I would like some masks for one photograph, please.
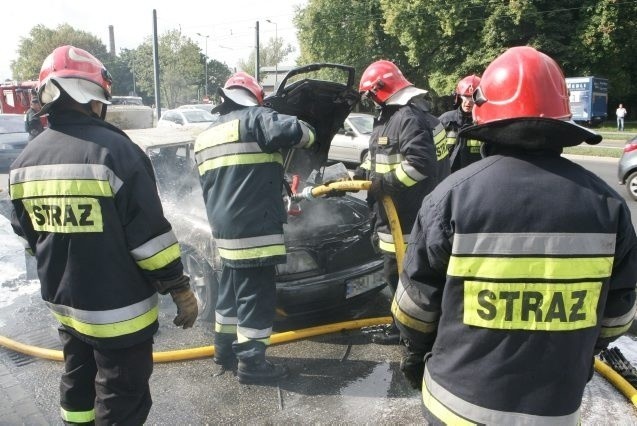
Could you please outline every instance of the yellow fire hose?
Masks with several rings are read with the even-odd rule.
[[[391,322],[392,317],[378,317],[337,323],[274,334],[270,338],[270,344],[278,344],[302,339],[324,334],[334,333],[340,331],[357,329]],[[214,355],[214,346],[209,346],[161,352],[154,352],[153,357],[154,362],[168,362],[210,357]],[[62,351],[36,347],[18,342],[0,335],[0,345],[12,350],[23,354],[56,361],[63,361]],[[387,211],[393,236],[397,251],[397,261],[400,268],[402,268],[403,255],[405,250],[400,226],[394,205],[390,197],[384,197],[383,203]],[[324,195],[334,190],[367,190],[372,183],[369,181],[349,181],[345,182],[336,182],[327,186],[323,185],[312,189],[312,194],[317,197]]]
[[[270,339],[271,344],[280,344],[325,334],[357,329],[392,322],[392,317],[383,317],[355,320],[296,330],[273,334]],[[595,370],[607,380],[637,407],[637,390],[620,375],[604,362],[595,357],[594,364]],[[158,352],[153,353],[153,360],[158,363],[189,360],[214,356],[214,346],[205,346],[195,348]],[[382,200],[389,222],[392,235],[396,249],[396,254],[399,271],[402,270],[405,248],[401,227],[393,202],[389,196],[385,196]],[[14,351],[32,356],[55,361],[63,361],[62,351],[36,347],[18,342],[0,335],[0,345]],[[319,197],[328,194],[332,191],[348,191],[368,190],[371,185],[371,181],[341,181],[311,188],[311,197]]]

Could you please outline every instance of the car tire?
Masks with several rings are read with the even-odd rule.
[[[637,201],[637,171],[635,171],[630,174],[626,180],[626,185],[625,183],[627,193],[633,201]]]
[[[189,251],[181,254],[185,272],[190,276],[190,283],[197,299],[199,311],[198,320],[209,322],[214,322],[215,307],[218,293],[218,281],[215,272],[205,259],[195,251]]]
[[[368,152],[368,150],[363,150],[360,155],[360,160],[359,164],[362,164]]]

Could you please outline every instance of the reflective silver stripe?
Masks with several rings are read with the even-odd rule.
[[[580,407],[574,413],[562,416],[541,416],[521,413],[500,411],[484,408],[461,399],[444,388],[434,381],[429,372],[426,364],[423,380],[423,401],[425,401],[425,394],[428,393],[434,398],[448,410],[455,414],[476,423],[491,425],[510,425],[543,426],[549,425],[556,426],[574,426],[580,424]]]
[[[392,234],[380,232],[377,232],[380,241],[392,244],[394,243],[394,240]],[[406,245],[408,241],[410,234],[403,234],[403,240]]]
[[[438,320],[441,311],[438,310],[434,312],[422,310],[419,305],[415,303],[405,289],[401,279],[399,280],[394,297],[398,305],[403,312],[421,321],[432,323]],[[429,300],[422,300],[421,303],[427,303]],[[420,293],[424,296],[426,295]]]
[[[280,244],[284,244],[284,238],[283,234],[274,234],[272,235],[235,239],[215,239],[218,247],[222,249],[233,250],[275,245]]]
[[[195,157],[198,164],[202,164],[204,161],[220,157],[227,155],[263,153],[263,151],[260,147],[257,142],[235,142],[218,145],[215,145],[204,149],[196,154]]]
[[[115,195],[124,183],[111,169],[104,165],[100,164],[57,164],[55,165],[44,165],[32,166],[15,169],[10,172],[10,180],[12,184],[17,184],[26,182],[48,180],[95,180],[108,181],[113,193]]]
[[[238,318],[236,317],[228,317],[224,316],[218,312],[215,312],[215,322],[219,324],[226,325],[234,325],[238,324]]]
[[[615,254],[616,234],[587,233],[485,233],[483,234],[455,234],[452,249],[452,254],[460,255],[464,254],[483,255],[530,255],[534,254],[553,255],[592,255]]]
[[[379,164],[395,165],[399,164],[402,160],[403,158],[401,154],[392,154],[390,155],[377,153],[375,157],[376,163]]]
[[[58,314],[78,320],[83,323],[95,325],[112,324],[133,319],[141,315],[146,313],[158,305],[158,295],[156,293],[146,299],[125,307],[110,310],[94,311],[82,310],[62,305],[57,305],[46,301],[46,303],[50,310]]]
[[[622,326],[631,323],[635,317],[635,313],[637,312],[637,304],[634,303],[630,311],[623,315],[618,317],[604,317],[601,321],[602,327],[613,327]]]
[[[178,242],[173,230],[158,236],[146,242],[140,246],[134,249],[130,252],[133,257],[136,261],[147,259]]]
[[[412,179],[416,181],[421,181],[427,178],[427,175],[425,175],[419,172],[411,165],[405,160],[401,162],[401,166],[404,172]]]
[[[237,334],[241,340],[241,337],[248,339],[265,339],[270,337],[272,333],[272,326],[264,329],[257,329],[238,326],[237,329]]]

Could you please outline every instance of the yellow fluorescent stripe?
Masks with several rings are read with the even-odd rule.
[[[100,202],[97,199],[84,197],[60,198],[50,197],[48,198],[38,198],[22,199],[21,201],[29,215],[34,230],[42,232],[69,233],[103,232],[103,221]]]
[[[57,318],[60,323],[72,328],[85,335],[100,338],[109,338],[122,336],[137,332],[149,326],[158,319],[158,307],[156,306],[143,314],[135,318],[128,320],[110,324],[93,324],[81,322],[80,320],[57,313],[52,311],[53,315]]]
[[[412,329],[417,330],[424,333],[430,333],[435,331],[437,327],[438,323],[430,323],[418,320],[410,316],[402,311],[399,306],[394,299],[391,306],[391,311],[393,315],[400,323],[405,325]]]
[[[223,324],[215,323],[215,332],[229,334],[236,334],[237,329],[237,325],[235,324]]]
[[[548,279],[582,279],[605,278],[609,277],[613,266],[613,257],[569,258],[539,258],[487,257],[460,257],[451,255],[447,275],[459,277],[474,277],[496,279],[516,279],[525,278]]]
[[[282,155],[279,153],[275,153],[269,154],[264,153],[260,154],[237,154],[220,157],[204,161],[203,163],[198,166],[199,174],[202,175],[206,172],[218,168],[236,165],[259,164],[276,163],[283,164]]]
[[[379,248],[383,251],[393,253],[397,252],[396,251],[395,246],[393,243],[389,243],[381,240],[379,240]]]
[[[87,423],[95,420],[95,413],[94,409],[86,411],[70,411],[63,409],[65,408],[60,408],[61,417],[64,421],[72,423]]]
[[[235,250],[230,250],[218,248],[220,256],[225,259],[234,260],[241,260],[254,259],[281,255],[285,255],[286,253],[285,245],[272,245],[270,246],[258,247],[254,248]]]
[[[238,119],[217,125],[201,133],[197,138],[195,144],[195,152],[198,152],[204,149],[217,145],[230,142],[234,142],[239,140],[239,127],[240,121]]]
[[[405,185],[405,186],[410,187],[416,184],[418,182],[417,181],[413,179],[405,173],[405,172],[402,167],[397,167],[395,170],[396,175],[399,181]]]
[[[441,131],[434,136],[434,141],[436,152],[437,162],[444,158],[448,156],[448,151],[447,144],[451,143],[448,139],[446,133]]]
[[[472,423],[450,411],[450,410],[439,402],[428,390],[425,379],[423,377],[422,386],[422,398],[424,406],[435,416],[445,424],[449,425],[470,426],[476,425]]]
[[[374,172],[375,171],[378,173],[386,173],[390,172],[395,169],[400,165],[400,163],[390,164],[382,164],[376,163]]]
[[[630,328],[633,322],[629,322],[629,323],[622,326],[614,327],[602,327],[600,333],[600,337],[605,338],[609,338],[623,335]]]
[[[181,256],[179,244],[175,243],[151,257],[136,262],[138,266],[142,269],[150,271],[160,269],[164,267]]]
[[[597,308],[602,287],[602,282],[560,283],[501,283],[470,281],[464,281],[464,307],[463,322],[468,325],[492,329],[550,331],[568,331],[597,326]]]
[[[16,199],[39,196],[43,197],[50,196],[86,196],[113,197],[112,189],[108,181],[94,180],[45,180],[43,181],[35,181],[13,184],[11,186],[11,198]]]

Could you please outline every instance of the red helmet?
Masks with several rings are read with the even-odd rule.
[[[380,60],[369,65],[362,75],[359,87],[359,93],[368,95],[375,103],[381,104],[385,102],[393,95],[400,90],[413,85],[403,75],[399,68],[392,62],[385,60]]]
[[[222,91],[225,96],[234,102],[240,105],[246,106],[263,105],[264,91],[262,87],[254,77],[244,72],[237,72],[227,80]]]
[[[95,99],[105,104],[110,104],[112,79],[105,67],[99,60],[85,50],[67,45],[55,49],[43,62],[39,76],[38,96],[44,110],[60,97],[60,88],[76,101],[83,104]],[[53,80],[57,84],[50,84]]]
[[[509,49],[489,64],[484,72],[479,85],[474,91],[473,96],[475,104],[472,112],[475,125],[460,130],[460,136],[503,145],[512,145],[522,148],[531,149],[573,146],[584,142],[595,144],[601,142],[601,136],[571,121],[568,91],[563,74],[559,66],[553,59],[531,47],[521,46]]]
[[[472,96],[474,91],[478,86],[480,84],[481,78],[475,75],[471,75],[466,77],[459,81],[455,90],[456,96]]]
[[[509,49],[490,64],[483,74],[480,85],[474,93],[476,105],[473,110],[474,122],[479,125],[499,120],[526,117],[535,117],[550,118],[560,120],[568,120],[571,116],[568,91],[562,71],[556,62],[548,56],[528,46],[521,46]]]

